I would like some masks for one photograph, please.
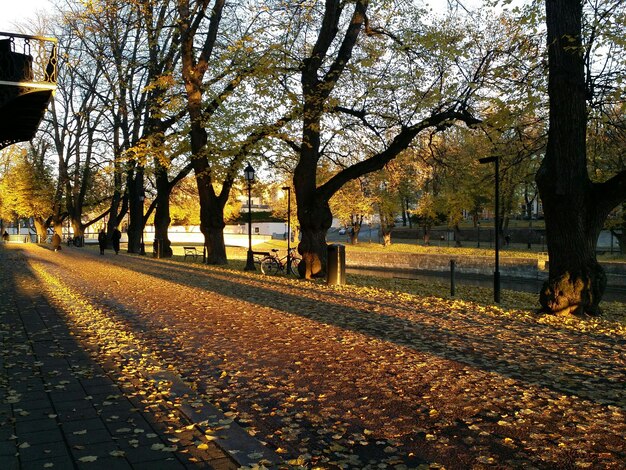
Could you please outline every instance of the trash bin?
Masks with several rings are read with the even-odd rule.
[[[340,244],[332,244],[328,246],[327,253],[327,285],[344,285],[346,276],[345,271],[345,246]]]
[[[154,239],[153,246],[153,257],[159,259],[163,257],[163,240],[159,239]]]

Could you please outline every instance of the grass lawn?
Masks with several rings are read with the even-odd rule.
[[[422,281],[411,279],[385,278],[353,274],[346,274],[347,283],[365,288],[378,289],[382,291],[446,299],[451,299],[449,281],[437,280]],[[493,248],[474,248],[438,246],[425,247],[416,243],[408,243],[404,241],[385,247],[377,243],[361,243],[357,245],[346,245],[346,251],[418,253],[436,253],[472,256],[491,256],[494,252]],[[500,307],[506,310],[522,311],[531,314],[539,308],[538,294],[508,290],[502,290]],[[493,290],[489,288],[457,284],[454,299],[474,302],[483,306],[493,305]],[[603,302],[602,306],[605,320],[618,322],[626,326],[626,303],[618,302]],[[229,268],[244,270],[247,249],[240,247],[227,247],[227,254],[229,261]],[[502,251],[501,257],[515,257],[530,258],[545,257],[545,253],[535,252],[516,247],[512,247]],[[254,247],[254,251],[268,251],[275,248],[281,250],[280,256],[284,255],[287,248],[287,242],[282,240],[272,240]],[[600,260],[626,262],[625,258],[615,254],[598,256]],[[183,259],[182,246],[173,246],[175,258]],[[313,282],[325,283],[323,278]]]

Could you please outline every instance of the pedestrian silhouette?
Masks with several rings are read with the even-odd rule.
[[[101,229],[98,235],[98,242],[100,250],[100,254],[103,255],[107,244],[106,235],[104,229]]]

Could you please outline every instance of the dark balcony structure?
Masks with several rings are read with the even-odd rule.
[[[56,89],[57,65],[57,56],[58,52],[57,39],[0,32],[0,149],[21,141],[27,141],[33,138]]]

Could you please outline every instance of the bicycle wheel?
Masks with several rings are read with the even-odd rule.
[[[261,262],[261,273],[268,275],[273,275],[277,273],[279,269],[279,265],[276,259],[269,257],[265,257]]]
[[[290,272],[295,276],[299,276],[298,266],[301,260],[301,258],[293,258],[291,259]]]

